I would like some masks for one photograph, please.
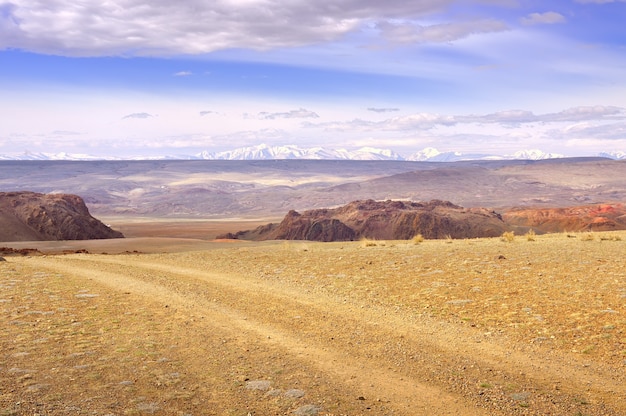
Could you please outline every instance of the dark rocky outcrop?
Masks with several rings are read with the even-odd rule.
[[[69,194],[45,194],[30,192],[0,192],[0,241],[37,241],[60,240],[77,240],[123,238],[121,233],[110,228],[95,218],[91,216],[82,198],[78,196]]]
[[[257,240],[277,240],[348,241],[362,238],[381,239],[409,239],[419,234],[428,239],[447,238],[468,238],[500,236],[507,228],[500,215],[492,211],[481,208],[467,209],[445,201],[434,200],[427,203],[404,201],[386,201],[360,200],[335,209],[318,209],[301,212],[290,211],[280,224],[269,224],[253,230],[220,236],[222,238],[233,238]]]
[[[626,207],[622,204],[598,204],[561,208],[536,208],[512,209],[503,214],[503,218],[507,224],[516,227],[532,228],[537,231],[544,232],[589,231],[609,231],[626,229]]]

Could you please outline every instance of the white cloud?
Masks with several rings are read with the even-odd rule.
[[[401,110],[398,108],[381,108],[369,107],[371,108],[367,108],[367,111],[378,113],[396,112]]]
[[[180,71],[173,74],[173,75],[177,77],[184,77],[193,75],[194,74],[190,71]]]
[[[330,131],[397,131],[428,130],[440,126],[453,126],[463,124],[473,124],[486,125],[491,124],[505,126],[518,126],[522,124],[541,123],[626,120],[626,108],[611,106],[581,106],[568,109],[555,113],[549,113],[537,115],[530,111],[522,110],[509,110],[480,115],[444,115],[429,113],[420,113],[404,116],[391,118],[378,122],[360,119],[344,122],[308,123],[304,126],[311,128],[320,127]]]
[[[145,119],[154,117],[154,116],[148,113],[143,112],[141,113],[135,113],[129,114],[121,118],[124,119]]]
[[[319,115],[317,113],[301,108],[297,110],[292,110],[288,112],[281,112],[275,113],[263,112],[259,113],[257,117],[264,120],[286,119],[303,118],[319,118]]]
[[[505,31],[508,26],[503,22],[491,19],[484,20],[456,22],[427,25],[423,25],[413,22],[396,22],[388,20],[379,22],[377,27],[385,38],[392,43],[399,43],[403,44],[414,43],[435,43],[450,42],[464,38],[476,34]]]
[[[550,11],[551,12],[537,13],[532,13],[525,17],[521,19],[522,24],[529,25],[544,24],[548,24],[563,23],[566,21],[565,17],[561,14],[556,12]]]
[[[373,0],[351,1],[321,0],[313,1],[248,0],[244,2],[233,0],[207,2],[200,0],[184,0],[173,2],[166,0],[154,0],[148,3],[143,0],[128,0],[122,2],[77,2],[73,0],[22,0],[15,4],[3,5],[0,14],[0,48],[16,48],[42,53],[76,56],[124,55],[131,56],[165,56],[185,54],[199,54],[228,49],[253,49],[260,50],[308,45],[335,40],[377,22],[387,38],[395,42],[447,42],[478,33],[500,31],[506,28],[503,22],[490,19],[444,23],[421,26],[414,23],[418,19],[445,11],[455,0],[424,0],[418,1],[390,0],[383,2]],[[481,1],[505,6],[510,1]],[[404,22],[395,24],[400,18]]]
[[[84,133],[73,131],[60,130],[56,130],[50,133],[53,136],[75,136],[83,134]]]

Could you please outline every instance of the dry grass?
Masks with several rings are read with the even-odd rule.
[[[422,234],[417,234],[410,240],[416,245],[421,243],[425,240]]]
[[[501,241],[510,243],[514,241],[515,239],[515,233],[512,231],[507,231],[509,232],[504,232],[501,237]]]
[[[151,254],[50,256],[34,258],[11,258],[0,264],[0,414],[246,414],[292,414],[299,409],[321,408],[320,414],[380,414],[419,415],[444,413],[504,415],[583,414],[626,415],[626,404],[621,400],[626,393],[626,285],[625,232],[602,233],[591,239],[563,238],[563,234],[537,235],[532,243],[502,244],[501,239],[445,240],[325,243],[300,242],[215,244],[215,248],[198,251]],[[274,394],[248,388],[247,381],[269,381]],[[293,389],[306,392],[303,398],[290,398],[284,393]]]

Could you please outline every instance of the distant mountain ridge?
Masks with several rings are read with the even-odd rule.
[[[73,154],[64,152],[56,153],[38,152],[40,153],[26,152],[19,155],[0,155],[0,160],[74,160],[78,161],[101,160],[284,160],[288,159],[315,160],[368,160],[446,162],[477,160],[540,160],[560,158],[566,158],[563,154],[544,152],[538,149],[521,150],[510,155],[501,155],[485,153],[466,153],[455,151],[442,152],[430,146],[406,157],[400,155],[392,150],[372,147],[363,147],[355,150],[324,148],[326,147],[302,147],[294,145],[271,146],[264,143],[256,146],[244,147],[222,152],[211,152],[205,151],[191,155],[180,154],[176,155],[152,156],[123,158],[119,157],[106,157],[83,154]],[[588,155],[620,160],[626,160],[626,152],[621,151],[601,152],[595,155]]]

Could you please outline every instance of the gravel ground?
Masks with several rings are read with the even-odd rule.
[[[250,415],[626,415],[626,267],[624,233],[538,235],[533,242],[518,236],[512,242],[490,239],[408,242],[404,241],[335,243],[285,242],[219,244],[199,251],[124,255],[83,254],[8,258],[0,266],[0,414],[29,415],[95,414]]]

